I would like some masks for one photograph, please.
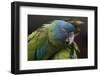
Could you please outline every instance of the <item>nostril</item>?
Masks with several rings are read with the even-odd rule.
[[[69,41],[66,41],[66,44],[69,44]]]
[[[69,44],[69,42],[66,42],[66,44]]]
[[[70,43],[69,42],[68,38],[67,40],[66,38],[66,44]]]

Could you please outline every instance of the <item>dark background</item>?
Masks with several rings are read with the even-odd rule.
[[[36,30],[36,29],[44,24],[49,23],[54,20],[59,19],[61,20],[71,18],[77,18],[84,22],[84,24],[80,25],[80,33],[76,38],[75,36],[75,41],[78,45],[80,50],[80,53],[78,53],[78,58],[88,58],[88,46],[87,48],[88,42],[87,44],[88,40],[87,42],[88,37],[87,39],[88,35],[86,34],[88,34],[87,29],[88,31],[88,24],[87,26],[88,20],[88,18],[86,17],[82,17],[68,16],[54,16],[40,15],[28,15],[28,35],[32,33],[32,32]]]

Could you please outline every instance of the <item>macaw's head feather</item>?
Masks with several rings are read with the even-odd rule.
[[[54,42],[58,42],[64,44],[66,43],[64,42],[68,42],[69,43],[73,41],[74,37],[75,26],[72,24],[68,22],[61,20],[56,20],[54,21],[49,25],[53,28],[50,28],[51,30],[50,34],[51,33],[50,35]]]
[[[75,33],[79,33],[80,31],[80,25],[84,24],[84,23],[81,19],[77,18],[67,18],[69,19],[64,19],[64,21],[68,22],[74,25],[75,27]]]

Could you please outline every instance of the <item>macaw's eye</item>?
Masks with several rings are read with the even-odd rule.
[[[60,30],[63,32],[67,32],[67,30],[63,28]]]

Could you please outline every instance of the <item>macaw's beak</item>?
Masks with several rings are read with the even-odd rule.
[[[71,32],[68,38],[66,38],[66,43],[70,45],[74,40],[75,34],[74,36],[74,32]]]

